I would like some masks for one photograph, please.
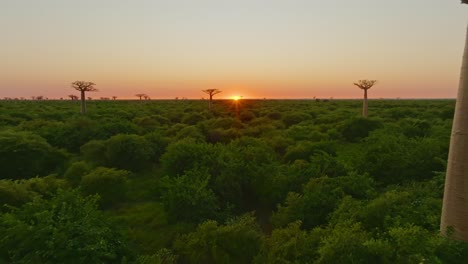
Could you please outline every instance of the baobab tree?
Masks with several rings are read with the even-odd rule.
[[[363,109],[362,114],[364,118],[367,118],[368,114],[368,107],[367,90],[374,86],[375,85],[377,81],[375,80],[360,80],[356,83],[353,84],[358,87],[363,90],[364,90]]]
[[[78,96],[74,95],[68,95],[69,98],[73,101],[73,100],[77,100],[78,98]]]
[[[94,87],[96,84],[92,82],[78,81],[76,81],[71,84],[71,85],[74,89],[80,91],[81,95],[81,112],[83,115],[86,111],[85,94],[85,92],[93,92],[98,90]]]
[[[112,99],[115,100],[117,99],[117,96],[112,96]]]
[[[447,235],[449,230],[453,230],[453,237],[459,240],[468,241],[468,113],[468,32],[467,32],[461,70],[456,104],[452,128],[449,153],[448,158],[443,202],[440,227],[442,234]],[[462,0],[462,4],[468,4],[468,0]]]
[[[134,95],[140,98],[138,99],[141,100],[142,100],[142,98],[148,95],[141,93],[139,94]]]
[[[205,93],[209,95],[209,108],[211,111],[212,107],[212,102],[213,96],[222,92],[223,91],[221,91],[217,89],[208,89],[206,90],[201,90]]]

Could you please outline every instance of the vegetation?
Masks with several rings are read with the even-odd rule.
[[[368,114],[368,100],[367,91],[375,85],[377,81],[375,80],[360,80],[356,83],[353,84],[364,91],[363,108],[363,117],[366,118],[367,118]]]
[[[451,100],[373,100],[368,118],[360,117],[361,102],[356,100],[283,100],[219,100],[210,111],[203,100],[141,101],[98,100],[88,101],[87,115],[79,114],[80,101],[76,100],[44,101],[19,101],[0,101],[0,263],[463,263],[468,257],[468,244],[440,235],[439,228],[448,148],[455,102]]]
[[[205,93],[209,95],[209,109],[211,110],[213,106],[212,100],[213,102],[213,96],[222,92],[223,91],[221,91],[217,89],[208,89],[206,90],[201,90]]]
[[[92,82],[78,81],[76,81],[71,84],[71,87],[80,92],[81,96],[81,113],[86,113],[85,93],[88,92],[93,92],[98,90],[94,87],[96,84]],[[73,98],[72,96],[72,100],[76,100],[77,98],[78,97]]]

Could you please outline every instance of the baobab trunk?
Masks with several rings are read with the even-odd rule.
[[[86,111],[85,96],[85,91],[80,91],[81,93],[81,112],[83,115]]]
[[[441,220],[441,230],[442,234],[446,235],[448,230],[453,228],[453,237],[459,240],[468,241],[468,30],[466,40],[456,104],[451,136],[449,155],[448,160]]]
[[[368,114],[368,106],[367,93],[367,89],[364,89],[364,93],[363,108],[363,117],[366,118],[367,118]]]
[[[209,105],[209,110],[213,109],[212,108],[212,101],[213,95],[210,94]]]

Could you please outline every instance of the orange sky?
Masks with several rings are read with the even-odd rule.
[[[378,83],[368,94],[372,98],[454,98],[456,94],[466,23],[466,8],[455,1],[422,0],[402,1],[367,0],[352,1],[346,0],[321,1],[297,0],[241,0],[237,1],[209,0],[192,1],[186,0],[162,1],[138,0],[134,1],[114,0],[68,2],[64,1],[45,0],[41,1],[10,1],[0,4],[0,29],[2,33],[2,48],[0,52],[0,97],[27,97],[41,95],[51,98],[65,97],[74,93],[69,84],[75,80],[94,81],[100,91],[89,95],[96,98],[116,95],[121,98],[133,98],[135,93],[145,93],[154,98],[201,98],[205,96],[200,90],[214,88],[224,91],[217,98],[228,98],[240,94],[246,98],[359,98],[363,94],[351,84],[360,79],[378,79]]]

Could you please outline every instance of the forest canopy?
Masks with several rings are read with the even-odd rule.
[[[356,100],[214,100],[210,111],[201,100],[87,101],[87,115],[79,114],[80,101],[0,101],[0,263],[460,263],[468,258],[468,245],[440,235],[439,225],[451,125],[455,102],[451,100],[371,100],[368,118],[360,118],[361,102]]]

